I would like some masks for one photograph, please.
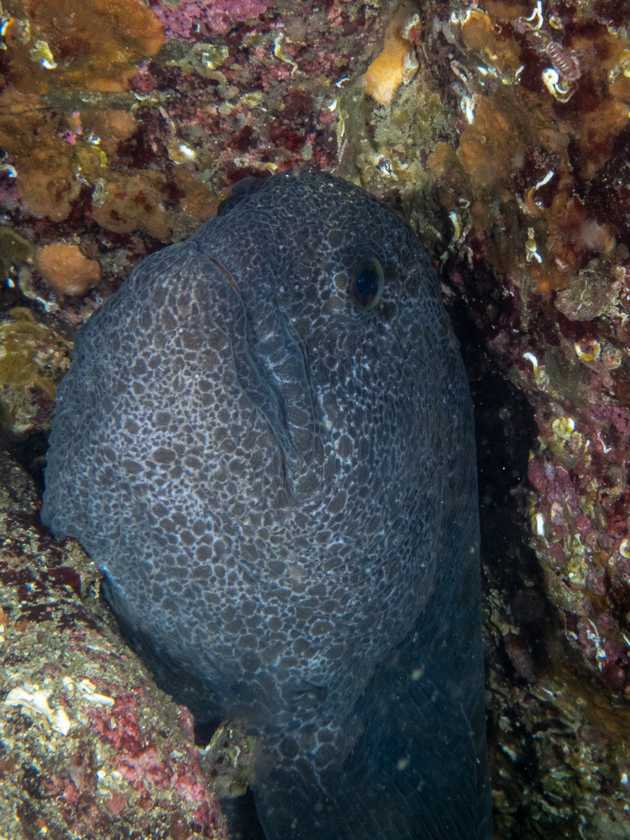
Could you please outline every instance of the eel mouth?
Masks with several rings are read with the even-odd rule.
[[[263,336],[257,326],[258,315],[253,307],[248,305],[234,272],[212,255],[203,256],[219,274],[232,293],[235,317],[227,319],[233,360],[239,385],[255,409],[266,422],[280,455],[281,482],[292,505],[313,496],[323,489],[324,448],[323,443],[324,426],[321,420],[319,402],[313,386],[308,355],[304,341],[287,315],[274,300],[267,301],[273,310],[272,330],[266,323]]]
[[[208,260],[219,272],[234,291],[240,298],[240,291],[234,274],[221,262],[210,255],[205,254],[204,258]]]

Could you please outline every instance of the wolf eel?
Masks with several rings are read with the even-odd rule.
[[[123,285],[79,331],[70,371],[60,385],[47,462],[43,520],[56,535],[77,537],[102,570],[111,607],[139,644],[148,640],[158,663],[178,668],[178,680],[214,714],[238,720],[259,738],[254,794],[259,817],[268,840],[484,840],[491,835],[485,748],[475,448],[469,391],[458,345],[440,299],[439,281],[423,246],[401,218],[361,189],[313,169],[244,183],[196,234],[141,261]]]

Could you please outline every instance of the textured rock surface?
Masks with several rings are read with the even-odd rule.
[[[34,434],[48,428],[54,405],[56,384],[68,367],[71,342],[47,325],[26,307],[14,307],[6,312],[0,323],[0,432],[15,439]]]
[[[188,0],[145,3],[141,0],[115,0],[108,16],[105,0],[41,0],[35,2],[10,2],[0,52],[0,146],[9,157],[0,168],[0,195],[8,221],[14,222],[21,235],[40,249],[60,240],[73,243],[87,257],[98,262],[105,285],[81,302],[59,308],[58,315],[67,322],[78,311],[85,316],[129,271],[136,259],[162,243],[184,238],[213,213],[222,191],[245,174],[269,174],[307,161],[329,169],[336,160],[337,94],[352,74],[362,73],[387,23],[387,12],[395,2],[272,3],[252,0],[224,3]],[[45,301],[50,311],[58,311],[58,295],[18,250],[8,266],[25,295]]]
[[[399,91],[390,108],[366,109],[359,86],[346,93],[353,120],[348,120],[342,170],[403,207],[444,265],[445,288],[460,323],[473,378],[480,442],[484,557],[486,566],[496,828],[499,837],[618,836],[627,831],[628,763],[630,711],[628,707],[629,632],[628,539],[628,406],[624,382],[627,363],[628,191],[628,32],[613,3],[490,3],[479,9],[456,2],[423,6],[415,30],[420,67],[414,79]],[[581,699],[577,719],[566,701],[577,692]]]
[[[45,835],[61,839],[74,837],[187,838],[226,838],[224,821],[195,747],[190,712],[175,705],[156,688],[150,675],[124,644],[99,596],[100,578],[93,565],[76,544],[55,545],[37,523],[37,500],[31,480],[5,453],[0,453],[0,654],[0,821],[2,835],[18,840]]]

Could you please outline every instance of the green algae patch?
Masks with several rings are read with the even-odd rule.
[[[47,428],[52,412],[57,383],[68,367],[71,343],[49,327],[37,321],[31,310],[19,307],[10,310],[6,319],[0,323],[0,428],[13,435],[22,435]]]
[[[4,278],[15,266],[28,261],[32,259],[34,251],[32,244],[9,226],[4,225],[0,227],[0,275]]]

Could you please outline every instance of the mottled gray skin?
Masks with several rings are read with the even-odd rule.
[[[135,639],[149,642],[158,657],[207,693],[208,709],[245,722],[262,740],[255,793],[260,818],[269,840],[363,840],[367,838],[465,840],[489,837],[483,706],[483,669],[480,640],[477,499],[473,429],[466,377],[428,256],[404,221],[364,192],[319,171],[274,176],[257,189],[243,189],[219,215],[186,241],[145,259],[78,335],[72,366],[59,391],[47,468],[43,519],[57,535],[76,536],[104,572],[112,607]],[[381,303],[368,311],[357,298],[352,279],[376,257],[384,271]]]

